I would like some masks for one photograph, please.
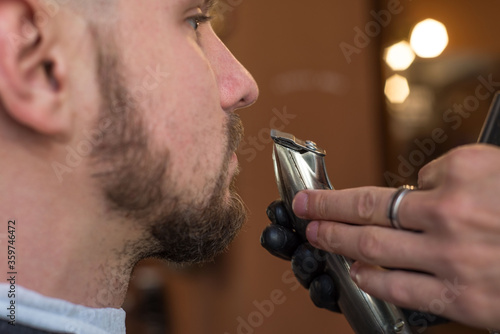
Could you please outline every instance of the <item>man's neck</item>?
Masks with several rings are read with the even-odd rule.
[[[82,235],[79,239],[68,230],[63,230],[68,237],[57,233],[55,228],[46,228],[44,233],[35,228],[36,233],[24,232],[24,228],[32,228],[27,224],[23,228],[23,217],[15,220],[19,228],[16,238],[16,246],[17,254],[16,269],[19,279],[18,284],[47,296],[62,299],[85,306],[102,308],[107,307],[120,308],[124,300],[134,262],[125,249],[107,247],[106,240],[85,246],[84,239],[94,238],[94,240],[105,239],[105,236],[97,236]],[[40,238],[39,235],[51,236],[47,238]]]
[[[137,261],[138,248],[144,244],[137,241],[141,231],[131,231],[130,224],[125,221],[112,220],[104,215],[100,216],[93,215],[98,204],[87,200],[94,197],[78,194],[64,193],[64,185],[59,189],[51,189],[42,184],[34,184],[28,180],[25,184],[13,185],[3,178],[1,191],[7,192],[0,203],[1,222],[0,239],[0,258],[4,260],[0,267],[6,272],[11,271],[7,265],[8,247],[8,220],[15,220],[15,241],[12,245],[15,253],[14,269],[17,273],[17,284],[26,288],[47,296],[66,300],[73,303],[91,307],[103,308],[107,307],[120,308],[124,300],[133,267]],[[80,201],[75,199],[80,195]],[[88,208],[95,205],[93,210]]]

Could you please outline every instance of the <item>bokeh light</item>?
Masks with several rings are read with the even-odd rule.
[[[439,56],[444,51],[448,44],[449,39],[446,27],[442,23],[432,19],[426,19],[415,26],[411,34],[410,44],[417,55],[423,58],[433,58]]]
[[[384,91],[387,98],[391,103],[396,104],[400,104],[405,102],[410,93],[410,90],[408,82],[406,78],[397,74],[395,74],[386,80],[385,89]]]
[[[410,45],[407,41],[402,41],[395,44],[386,49],[385,56],[385,61],[393,70],[397,71],[401,71],[405,70],[412,64],[415,59],[415,54]]]

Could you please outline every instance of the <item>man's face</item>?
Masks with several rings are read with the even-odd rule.
[[[158,255],[181,263],[208,259],[225,248],[235,235],[244,221],[244,208],[235,194],[229,191],[230,184],[237,171],[236,147],[241,137],[242,128],[239,119],[233,112],[254,102],[258,94],[255,83],[249,74],[233,57],[215,35],[208,23],[197,24],[206,13],[206,3],[201,0],[181,0],[134,2],[122,0],[119,4],[118,17],[112,38],[105,36],[100,40],[100,78],[102,97],[100,124],[110,124],[103,141],[94,151],[95,165],[94,175],[101,186],[113,211],[133,220],[147,232],[142,246],[143,256]]]

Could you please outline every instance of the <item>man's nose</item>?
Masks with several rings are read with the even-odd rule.
[[[232,111],[249,106],[257,100],[259,93],[258,87],[253,77],[246,69],[231,53],[218,37],[214,36],[207,50],[214,70],[216,74],[219,87],[221,106],[225,111]]]

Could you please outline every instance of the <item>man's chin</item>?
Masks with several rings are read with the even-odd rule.
[[[228,188],[223,191],[219,190],[216,196],[203,208],[195,208],[183,206],[174,212],[152,226],[150,232],[156,248],[152,255],[177,263],[199,263],[209,261],[224,251],[237,235],[247,218],[246,208],[237,193]]]

